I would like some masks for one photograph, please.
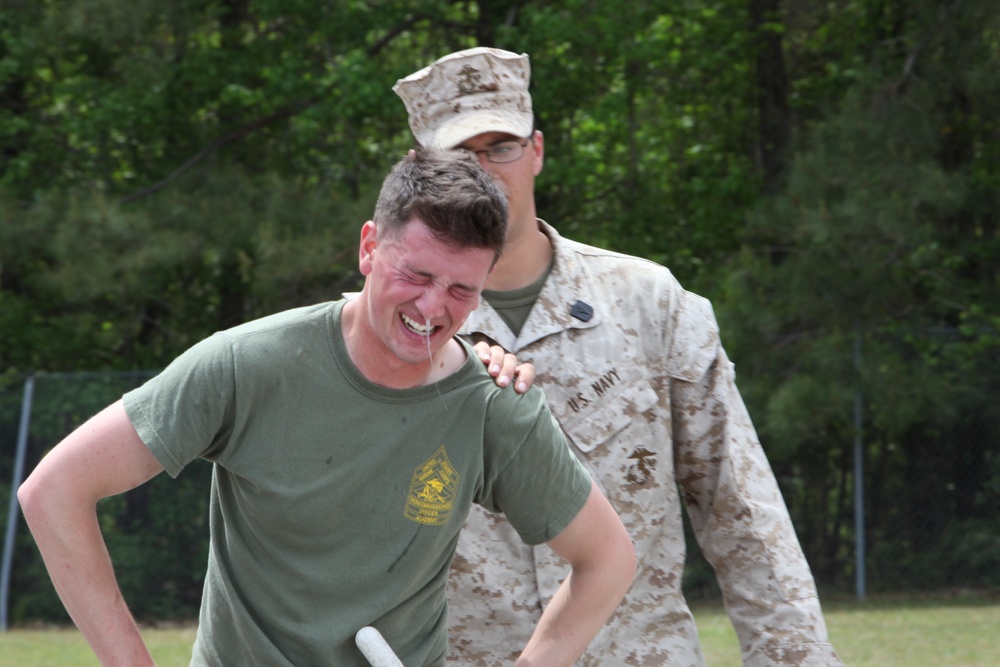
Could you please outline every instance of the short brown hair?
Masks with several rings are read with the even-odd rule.
[[[506,197],[491,175],[481,168],[475,156],[466,151],[417,148],[397,163],[385,179],[375,207],[374,220],[379,229],[392,235],[400,231],[415,217],[424,223],[438,240],[457,248],[482,248],[494,250],[494,261],[501,255],[506,237],[508,206]]]

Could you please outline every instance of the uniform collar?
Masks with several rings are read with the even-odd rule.
[[[478,309],[470,314],[460,332],[467,335],[477,333],[485,335],[507,350],[514,352],[544,337],[569,329],[591,328],[600,324],[601,316],[598,305],[589,288],[591,283],[587,269],[578,260],[577,256],[553,227],[538,219],[539,229],[548,237],[553,249],[553,267],[520,333],[516,338],[489,303],[482,299]]]

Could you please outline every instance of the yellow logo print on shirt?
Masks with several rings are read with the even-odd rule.
[[[450,463],[443,445],[431,458],[416,468],[412,477],[404,514],[406,518],[425,525],[443,525],[448,521],[458,487],[460,476]]]

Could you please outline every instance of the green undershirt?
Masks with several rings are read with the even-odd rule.
[[[482,296],[493,308],[514,334],[518,336],[552,269],[551,261],[543,274],[534,282],[522,288],[504,291],[483,290]]]

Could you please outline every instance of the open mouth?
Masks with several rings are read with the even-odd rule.
[[[404,314],[401,314],[401,319],[408,330],[419,336],[428,337],[433,334],[437,327],[424,323],[420,323]]]

